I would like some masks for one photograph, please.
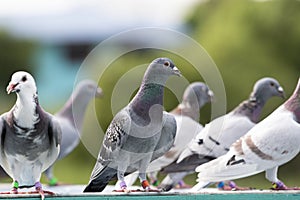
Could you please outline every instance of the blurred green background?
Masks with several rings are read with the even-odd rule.
[[[171,27],[186,34],[202,45],[216,64],[222,76],[226,90],[227,106],[228,112],[249,96],[255,81],[265,76],[275,77],[285,89],[287,96],[291,95],[299,77],[300,58],[298,54],[300,49],[300,2],[295,0],[283,1],[250,1],[230,0],[226,1],[209,0],[207,1],[195,1],[186,11],[182,20],[182,26],[177,28]],[[10,109],[15,100],[15,95],[5,95],[5,89],[12,73],[18,70],[28,70],[36,77],[39,90],[39,96],[42,106],[50,112],[54,113],[62,106],[72,91],[74,78],[79,67],[85,57],[104,37],[98,40],[76,42],[76,39],[60,42],[37,40],[33,37],[20,37],[0,25],[0,64],[1,68],[0,79],[0,109],[2,113]],[[159,50],[148,49],[132,52],[122,56],[110,65],[101,78],[99,83],[105,94],[104,98],[94,101],[97,111],[98,120],[103,130],[105,130],[113,116],[111,108],[111,96],[115,85],[122,75],[136,66],[151,62],[156,57],[170,57],[180,69],[185,78],[190,82],[203,80],[200,74],[196,72],[189,63],[178,55]],[[54,170],[55,174],[60,181],[65,183],[84,184],[88,182],[90,174],[96,159],[87,151],[84,145],[80,144],[73,153],[57,163]],[[300,161],[299,156],[279,169],[279,177],[288,185],[300,185],[298,177]],[[264,173],[247,178],[238,180],[238,184],[259,188],[267,188],[271,186],[264,178]],[[175,107],[179,101],[170,90],[166,90],[164,106],[167,111]],[[266,104],[261,118],[265,117],[283,102],[281,98],[273,98]],[[209,122],[211,117],[211,105],[206,105],[201,112],[200,122],[204,124]],[[93,131],[89,127],[89,113],[87,113],[85,127],[83,131],[83,135]],[[186,178],[188,184],[195,184],[195,175],[191,175]],[[141,80],[143,74],[137,74],[132,77]],[[64,57],[71,59],[69,63],[65,62]],[[166,24],[161,26],[169,28]],[[149,26],[146,22],[143,26]],[[8,178],[2,181],[10,181]],[[168,8],[172,10],[172,5]]]

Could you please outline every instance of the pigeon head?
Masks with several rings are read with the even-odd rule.
[[[85,79],[87,80],[83,80],[77,84],[76,89],[78,94],[79,92],[80,96],[84,96],[92,98],[93,97],[103,97],[103,92],[101,88],[99,87],[98,87],[97,83],[91,80]]]
[[[194,82],[189,85],[185,90],[183,95],[183,99],[181,103],[171,112],[178,114],[191,117],[193,120],[198,121],[200,116],[200,110],[206,103],[211,102],[212,102],[214,95],[214,94],[205,83],[199,82]]]
[[[254,86],[253,91],[251,95],[251,98],[254,100],[265,102],[271,97],[274,96],[285,98],[285,93],[283,89],[278,82],[278,81],[273,78],[266,77],[257,81]]]
[[[214,94],[205,83],[199,82],[193,82],[195,83],[191,83],[186,89],[183,96],[183,104],[194,105],[196,105],[200,108],[199,109],[208,102],[210,102],[213,100]]]
[[[180,72],[173,62],[168,58],[158,58],[154,60],[153,60],[148,67],[143,80],[144,83],[153,83],[163,85],[165,85],[166,80],[167,82],[168,77],[172,75],[181,76],[181,74]]]
[[[180,72],[173,62],[173,61],[168,58],[157,58],[152,62],[150,66],[151,66],[157,70],[162,72],[162,74],[174,75],[181,76],[181,74]]]
[[[34,78],[27,72],[23,71],[19,71],[17,72],[16,72],[12,75],[11,80],[9,84],[6,89],[8,94],[12,93],[10,92],[15,92],[18,94],[27,93],[32,94],[36,94],[37,92],[37,90]]]

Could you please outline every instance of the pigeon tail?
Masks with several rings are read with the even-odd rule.
[[[160,171],[163,173],[170,173],[187,172],[194,172],[197,166],[208,162],[216,158],[214,157],[203,155],[194,154],[187,157],[180,162],[178,164],[176,161],[165,167]]]
[[[197,182],[216,182],[237,179],[250,176],[258,173],[262,171],[257,169],[257,165],[253,164],[247,164],[243,159],[239,159],[234,155],[230,154],[226,154],[226,155],[220,157],[216,159],[202,165],[196,168],[196,172],[199,172]]]
[[[181,162],[188,157],[192,156],[194,153],[195,152],[193,152],[188,148],[186,148],[179,156],[176,162],[177,164]]]
[[[211,185],[213,183],[209,182],[204,181],[204,182],[201,181],[199,182],[190,189],[190,192],[196,192]]]
[[[116,176],[117,172],[117,170],[113,168],[111,168],[107,166],[102,166],[102,167],[101,171],[97,174],[93,174],[89,183],[86,187],[83,192],[102,192],[108,184],[110,180]],[[101,165],[101,164],[97,162],[97,165]]]

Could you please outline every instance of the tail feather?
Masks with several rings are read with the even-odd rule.
[[[103,166],[98,162],[97,162],[89,183],[86,187],[83,192],[102,192],[105,188],[111,179],[113,179],[117,174],[117,170],[113,168],[111,168],[107,166]],[[99,173],[94,173],[97,172]]]
[[[167,166],[163,168],[162,168],[161,172],[164,173],[189,172],[194,172],[196,167],[204,163],[206,163],[216,158],[214,157],[210,157],[203,155],[194,154],[192,155],[187,157],[180,162],[181,163],[174,162]]]
[[[209,182],[205,182],[207,181],[203,182],[199,181],[201,182],[199,182],[190,189],[190,192],[196,192],[202,189],[207,187],[213,183]]]
[[[186,148],[179,156],[176,162],[177,163],[179,163],[186,158],[194,154],[193,153],[189,148]]]
[[[248,164],[244,161],[240,160],[235,161],[233,164],[228,162],[231,158],[233,158],[228,155],[224,155],[210,162],[203,164],[196,168],[196,172],[199,172],[197,181],[200,182],[216,182],[228,180],[232,180],[249,176],[256,174],[262,171],[264,171],[258,169],[256,164]]]

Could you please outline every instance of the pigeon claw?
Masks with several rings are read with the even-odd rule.
[[[113,190],[113,192],[120,192],[127,193],[127,194],[131,192],[132,191],[126,188],[122,188],[118,190]]]
[[[157,187],[159,184],[159,180],[155,179],[154,179],[152,180],[151,181],[151,185]]]
[[[18,194],[18,189],[14,187],[14,188],[11,189],[10,194]]]
[[[217,186],[219,190],[228,191],[240,191],[249,190],[253,189],[249,187],[243,187],[237,186],[235,182],[231,181],[228,182],[228,184],[224,184],[226,183],[222,181],[223,182],[219,182]]]
[[[162,192],[162,190],[160,189],[155,189],[151,188],[149,182],[147,180],[143,180],[141,184],[144,190],[144,192]]]
[[[144,190],[149,190],[150,189],[150,185],[148,181],[147,180],[143,180],[141,184]]]
[[[127,186],[125,181],[121,181],[120,184],[120,188],[122,189],[118,190],[113,190],[113,192],[119,192],[130,193],[131,191],[127,189]]]
[[[192,188],[192,186],[187,184],[182,180],[181,179],[175,187],[177,189],[185,189]]]
[[[300,188],[298,187],[288,187],[282,182],[280,181],[272,184],[272,188],[270,189],[275,190],[300,190]]]

